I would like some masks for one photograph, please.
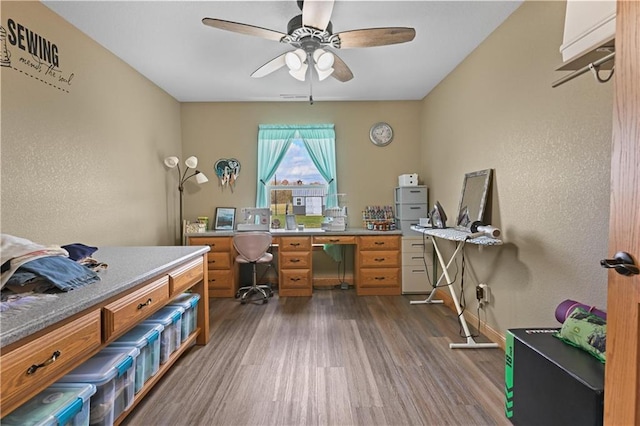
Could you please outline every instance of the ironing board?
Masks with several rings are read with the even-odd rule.
[[[436,283],[436,288],[444,277],[450,292],[461,324],[465,334],[466,339],[466,343],[450,343],[449,347],[453,349],[464,349],[495,348],[500,347],[495,343],[479,343],[474,340],[470,332],[460,304],[459,299],[453,287],[453,281],[450,276],[448,270],[458,255],[462,253],[464,247],[466,243],[484,246],[493,246],[502,244],[502,240],[490,237],[480,233],[472,233],[452,228],[426,228],[414,225],[410,227],[414,231],[430,236],[434,249],[443,272]],[[443,240],[454,241],[456,244],[455,250],[447,262],[438,246],[438,240]],[[443,300],[433,300],[436,291],[432,291],[425,300],[419,301],[411,301],[410,304],[442,304]]]

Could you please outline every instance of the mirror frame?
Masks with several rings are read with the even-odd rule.
[[[456,226],[460,227],[469,228],[471,224],[476,221],[483,221],[484,214],[488,198],[489,190],[491,186],[492,168],[478,171],[466,173],[463,182],[462,189],[456,219]],[[483,185],[483,191],[481,196],[478,217],[474,218],[469,218],[471,222],[465,226],[460,224],[461,218],[461,210],[463,206],[465,192],[467,188],[467,184],[469,179],[478,177],[483,175],[485,178]]]

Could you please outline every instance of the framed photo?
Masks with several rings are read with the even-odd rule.
[[[235,208],[218,207],[220,208],[216,208],[216,212],[214,226],[214,230],[234,230],[235,224]]]

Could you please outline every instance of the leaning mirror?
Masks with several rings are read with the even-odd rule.
[[[478,221],[482,222],[484,214],[491,182],[492,168],[465,174],[462,189],[458,211],[456,227],[468,229],[474,221]]]

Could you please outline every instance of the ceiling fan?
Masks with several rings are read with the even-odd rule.
[[[380,46],[409,42],[415,38],[415,29],[406,27],[394,27],[359,29],[337,33],[332,33],[332,24],[330,20],[335,0],[296,0],[302,13],[289,20],[286,34],[276,31],[251,25],[212,18],[203,18],[203,24],[216,28],[277,41],[291,45],[294,49],[281,54],[263,65],[250,75],[255,78],[263,77],[287,65],[290,75],[301,81],[305,81],[307,70],[315,69],[320,81],[330,76],[342,82],[347,82],[353,78],[353,74],[349,67],[331,50]]]

